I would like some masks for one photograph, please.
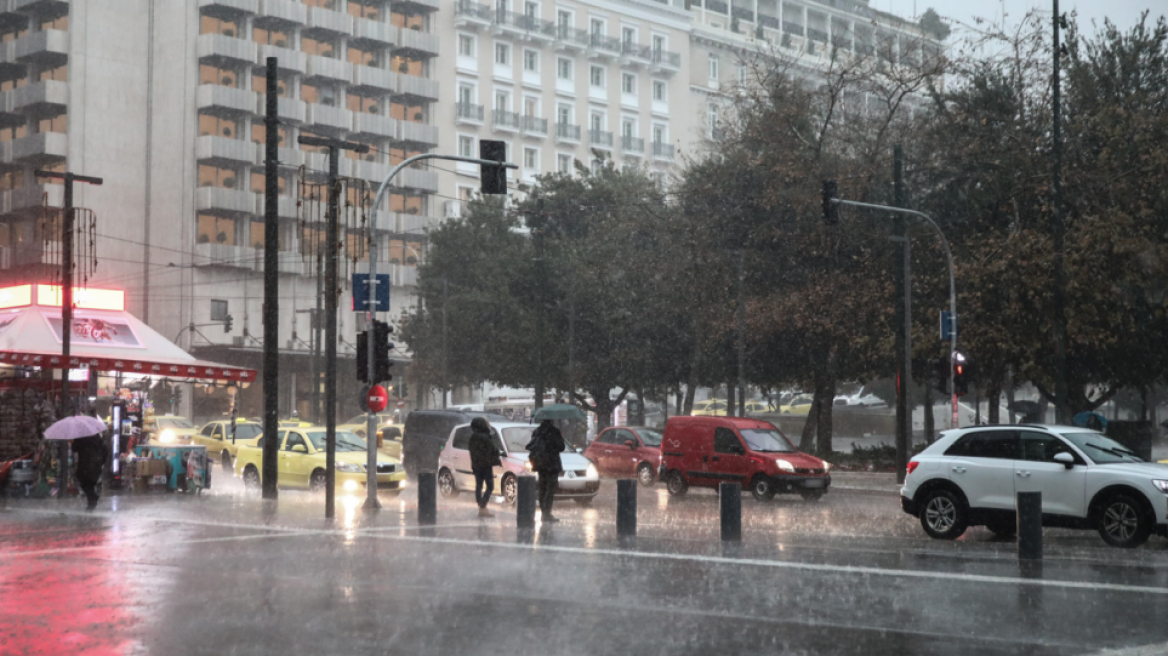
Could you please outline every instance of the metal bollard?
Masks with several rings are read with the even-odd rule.
[[[636,535],[637,513],[637,481],[633,479],[619,479],[617,483],[617,511],[616,516],[618,537],[632,537]]]
[[[741,541],[742,530],[741,515],[741,484],[722,482],[720,486],[721,534],[722,541],[730,541],[737,542]]]
[[[1042,531],[1042,497],[1041,492],[1017,492],[1016,496],[1018,547],[1018,558],[1028,560],[1041,560],[1043,556]]]
[[[419,472],[417,484],[418,490],[418,525],[434,525],[437,519],[436,496],[436,474],[432,472]]]
[[[533,529],[535,524],[537,478],[533,476],[519,476],[517,480],[517,499],[516,503],[517,517],[517,529]]]

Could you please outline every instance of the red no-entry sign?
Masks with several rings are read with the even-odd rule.
[[[375,413],[380,413],[387,407],[388,401],[388,394],[385,388],[379,385],[372,386],[367,394],[366,399],[367,406],[369,410]]]

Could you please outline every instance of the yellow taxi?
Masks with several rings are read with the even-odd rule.
[[[363,413],[349,419],[348,421],[338,424],[336,428],[339,431],[344,430],[352,433],[363,439],[366,437],[367,429],[367,415]],[[381,413],[377,415],[377,424],[379,429],[394,424],[394,414],[390,413]]]
[[[317,427],[286,429],[279,431],[278,486],[289,488],[304,488],[322,492],[327,484],[326,470],[326,429]],[[335,486],[338,491],[351,492],[363,491],[366,486],[366,442],[349,431],[336,431]],[[254,443],[239,447],[235,460],[235,474],[240,477],[247,488],[258,489],[262,483],[262,458],[264,437]],[[379,453],[377,459],[377,488],[382,491],[397,492],[405,486],[406,473],[399,460]]]
[[[709,400],[698,401],[694,403],[691,412],[691,416],[727,416],[727,404],[725,400],[721,399],[707,399]]]
[[[149,444],[165,446],[172,445],[188,445],[193,443],[193,435],[197,432],[197,428],[185,417],[165,415],[156,415],[144,420],[144,430]]]
[[[192,443],[196,445],[204,445],[207,449],[207,457],[209,462],[221,462],[225,471],[232,471],[232,464],[240,445],[255,443],[262,433],[263,429],[262,423],[245,419],[237,419],[233,440],[230,420],[213,421],[206,424],[196,433],[192,437]]]
[[[813,400],[811,395],[802,394],[794,396],[787,404],[780,405],[779,413],[786,415],[800,415],[805,416],[809,414]]]

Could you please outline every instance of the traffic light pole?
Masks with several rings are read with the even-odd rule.
[[[957,318],[954,265],[949,243],[938,225],[931,217],[924,213],[910,209],[852,201],[832,197],[825,200],[831,204],[849,206],[903,214],[924,219],[936,232],[946,253],[949,278],[949,299],[951,320],[950,333],[949,382],[949,390],[951,398],[951,428],[959,428],[957,395],[954,383],[955,363],[956,358],[952,355],[957,352]],[[926,408],[926,412],[931,412],[931,408]]]
[[[376,281],[378,244],[377,222],[378,210],[391,182],[399,172],[417,162],[430,159],[474,163],[484,166],[501,166],[505,168],[518,169],[517,165],[493,160],[429,153],[424,153],[407,158],[393,168],[380,184],[373,203],[370,221],[370,242],[368,300],[367,329],[368,333],[367,359],[370,384],[377,384],[381,381],[374,381],[374,348],[376,312],[375,279]],[[377,497],[376,472],[377,453],[376,438],[376,413],[367,408],[367,428],[366,499],[364,507],[368,509],[376,509],[381,507]]]

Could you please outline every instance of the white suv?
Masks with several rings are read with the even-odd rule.
[[[925,532],[936,539],[956,539],[970,526],[984,525],[998,535],[1008,536],[1016,533],[1016,492],[1035,491],[1042,492],[1043,525],[1097,530],[1104,541],[1113,546],[1129,548],[1141,545],[1153,531],[1168,536],[1168,466],[1145,462],[1130,450],[1098,432],[1075,427],[1035,425],[993,425],[944,431],[939,439],[909,462],[901,499],[903,511],[918,517]]]

